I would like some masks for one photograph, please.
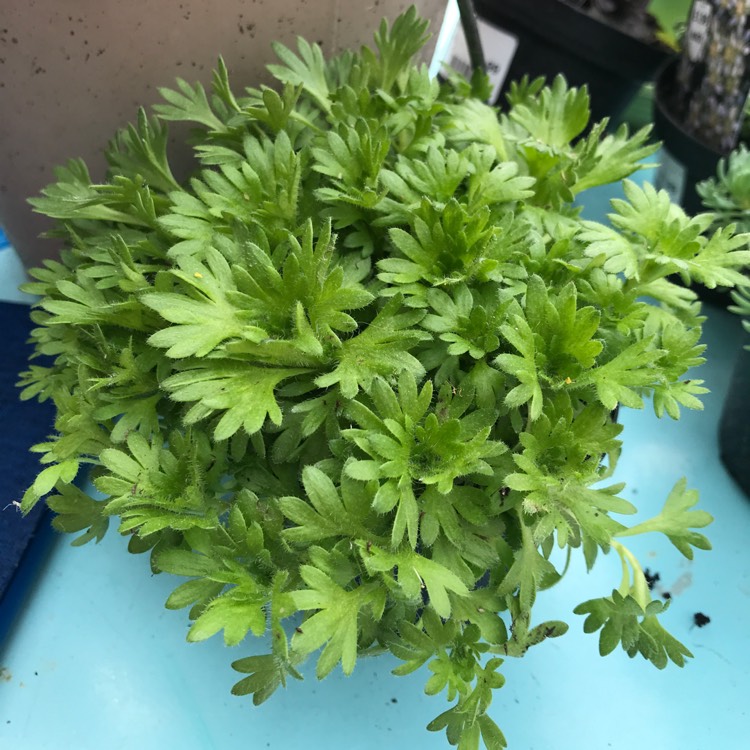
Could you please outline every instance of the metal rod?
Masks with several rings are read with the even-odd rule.
[[[478,28],[476,13],[472,0],[457,0],[460,15],[460,19],[467,45],[471,64],[473,71],[478,69],[486,74],[487,70],[485,59]]]

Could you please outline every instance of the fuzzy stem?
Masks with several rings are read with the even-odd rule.
[[[639,561],[628,548],[613,539],[611,543],[612,548],[617,552],[621,559],[623,568],[623,578],[619,591],[624,597],[628,594],[632,594],[638,603],[645,609],[651,600],[651,596],[649,592],[648,584]],[[631,585],[628,567],[632,570],[633,577]]]

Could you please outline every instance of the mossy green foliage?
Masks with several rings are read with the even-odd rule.
[[[46,494],[60,530],[83,533],[76,542],[100,539],[115,516],[132,552],[150,552],[154,570],[185,577],[166,605],[190,610],[192,642],[223,631],[226,644],[238,644],[250,633],[262,639],[269,653],[238,659],[236,692],[262,702],[315,651],[319,678],[340,664],[348,675],[361,654],[389,650],[403,661],[399,675],[428,665],[427,693],[445,693],[453,705],[429,725],[461,748],[503,748],[506,740],[487,712],[503,660],[568,629],[563,621],[532,624],[534,598],[563,575],[550,559],[555,546],[584,553],[588,566],[613,547],[623,559],[625,575],[615,594],[582,604],[587,630],[602,628],[602,652],[621,645],[663,667],[668,658],[681,665],[688,652],[660,628],[640,566],[618,539],[636,531],[662,531],[687,555],[709,543],[694,529],[710,523],[681,482],[658,517],[629,530],[622,518],[635,509],[608,480],[619,452],[621,427],[610,416],[616,404],[640,409],[650,397],[657,413],[677,418],[682,407],[700,408],[701,382],[684,375],[702,360],[699,302],[672,275],[714,286],[735,284],[749,258],[745,237],[709,230],[710,217],[689,218],[661,192],[626,181],[624,200],[614,201],[610,225],[583,220],[572,201],[587,188],[625,179],[652,150],[645,128],[634,135],[588,125],[588,96],[558,78],[550,85],[526,81],[512,89],[510,111],[503,116],[477,98],[485,83],[454,78],[441,85],[411,60],[425,40],[425,25],[412,10],[377,31],[374,47],[325,61],[318,47],[300,40],[297,52],[278,46],[279,64],[270,67],[280,86],[233,93],[221,63],[211,92],[185,82],[162,92],[166,102],[118,133],[108,148],[110,171],[104,184],[92,184],[83,162],[71,161],[33,206],[56,219],[67,246],[61,258],[35,270],[26,290],[42,297],[34,312],[36,350],[55,359],[50,367],[34,363],[22,377],[23,398],[52,399],[58,408],[55,435],[37,448],[45,467],[22,501],[26,510]],[[195,172],[183,185],[174,178],[167,152],[166,120],[192,123]],[[72,483],[80,466],[89,470],[102,499],[89,499]]]
[[[726,157],[718,161],[715,176],[701,182],[696,187],[696,191],[700,196],[705,208],[714,214],[714,227],[719,227],[732,225],[732,231],[747,232],[750,228],[750,152],[744,142],[742,143]]]

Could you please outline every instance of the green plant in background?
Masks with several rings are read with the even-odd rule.
[[[692,0],[651,0],[648,4],[648,11],[656,20],[659,28],[658,35],[663,42],[675,50],[679,50],[682,35],[692,4]]]
[[[686,17],[690,0],[561,0],[565,3],[581,10],[604,23],[621,29],[624,33],[652,44],[658,42],[677,50],[676,26]]]
[[[679,51],[692,0],[651,0],[647,6],[648,13],[656,20],[658,30],[655,35],[661,42],[674,50]],[[652,122],[654,102],[654,84],[652,80],[642,86],[619,119],[633,127],[640,127]]]
[[[737,290],[732,292],[732,298],[735,304],[729,306],[727,309],[743,317],[742,324],[746,331],[750,332],[750,293],[747,287],[742,287]],[[746,349],[750,349],[750,347],[745,346]]]
[[[750,232],[750,150],[742,143],[725,158],[719,159],[716,175],[696,185],[696,191],[700,196],[706,209],[714,214],[714,227],[731,227],[742,232]],[[740,314],[743,318],[743,326],[750,331],[750,294],[747,286],[743,285],[730,294],[736,305],[728,307],[730,311]]]
[[[737,229],[743,232],[750,231],[750,152],[743,143],[727,157],[718,161],[716,176],[700,183],[695,187],[705,207],[715,215],[715,226],[736,225]]]
[[[711,216],[688,217],[662,193],[625,181],[625,199],[612,201],[611,226],[584,220],[572,201],[588,188],[626,178],[652,150],[647,131],[604,133],[604,122],[588,131],[588,94],[557,81],[516,86],[506,115],[482,103],[483,84],[454,77],[442,85],[411,61],[427,37],[413,9],[375,34],[375,47],[325,60],[317,46],[300,40],[297,52],[277,45],[280,62],[270,68],[281,87],[233,92],[221,63],[210,94],[183,81],[162,93],[166,102],[119,132],[108,149],[109,175],[94,185],[81,161],[71,161],[33,205],[58,221],[66,246],[62,258],[34,271],[36,352],[53,357],[53,365],[32,362],[21,380],[23,398],[53,399],[57,407],[56,433],[36,448],[45,467],[22,500],[25,511],[46,495],[59,530],[82,533],[74,544],[101,539],[114,516],[134,553],[150,551],[153,569],[185,577],[166,602],[169,609],[189,608],[191,642],[222,632],[227,645],[239,644],[251,632],[266,650],[233,662],[242,677],[232,691],[262,703],[316,651],[318,678],[339,666],[349,675],[361,655],[388,651],[401,661],[397,675],[428,667],[427,694],[445,694],[451,705],[428,726],[462,748],[504,748],[505,738],[487,712],[504,660],[568,629],[564,621],[533,622],[533,601],[564,574],[554,550],[581,551],[590,569],[600,552],[616,551],[624,572],[617,589],[578,606],[604,655],[618,646],[661,667],[691,656],[658,622],[666,604],[652,600],[640,565],[622,541],[631,534],[660,531],[687,557],[710,544],[697,530],[712,520],[680,480],[655,518],[628,528],[623,518],[636,510],[610,478],[622,443],[611,412],[618,406],[641,408],[649,397],[658,416],[701,407],[702,382],[684,374],[702,361],[700,306],[693,292],[669,281],[673,274],[711,286],[741,283],[747,239],[723,228],[708,234]],[[195,172],[184,184],[174,179],[167,154],[167,120],[192,123]],[[83,467],[101,496],[90,498],[73,481]]]

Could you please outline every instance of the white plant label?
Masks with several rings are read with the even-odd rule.
[[[496,27],[478,18],[478,28],[487,66],[487,71],[492,87],[492,93],[490,101],[495,101],[507,76],[509,68],[518,46],[518,38],[506,31]],[[462,27],[458,24],[447,60],[448,65],[467,77],[471,79],[472,69],[468,48]]]
[[[663,147],[660,154],[660,165],[657,171],[654,182],[657,190],[666,190],[672,202],[680,204],[684,196],[686,180],[686,167],[667,151]]]
[[[712,19],[713,11],[711,3],[706,0],[695,0],[693,5],[689,27],[689,31],[686,36],[687,42],[687,50],[689,59],[694,62],[703,58],[708,38],[710,24]]]

